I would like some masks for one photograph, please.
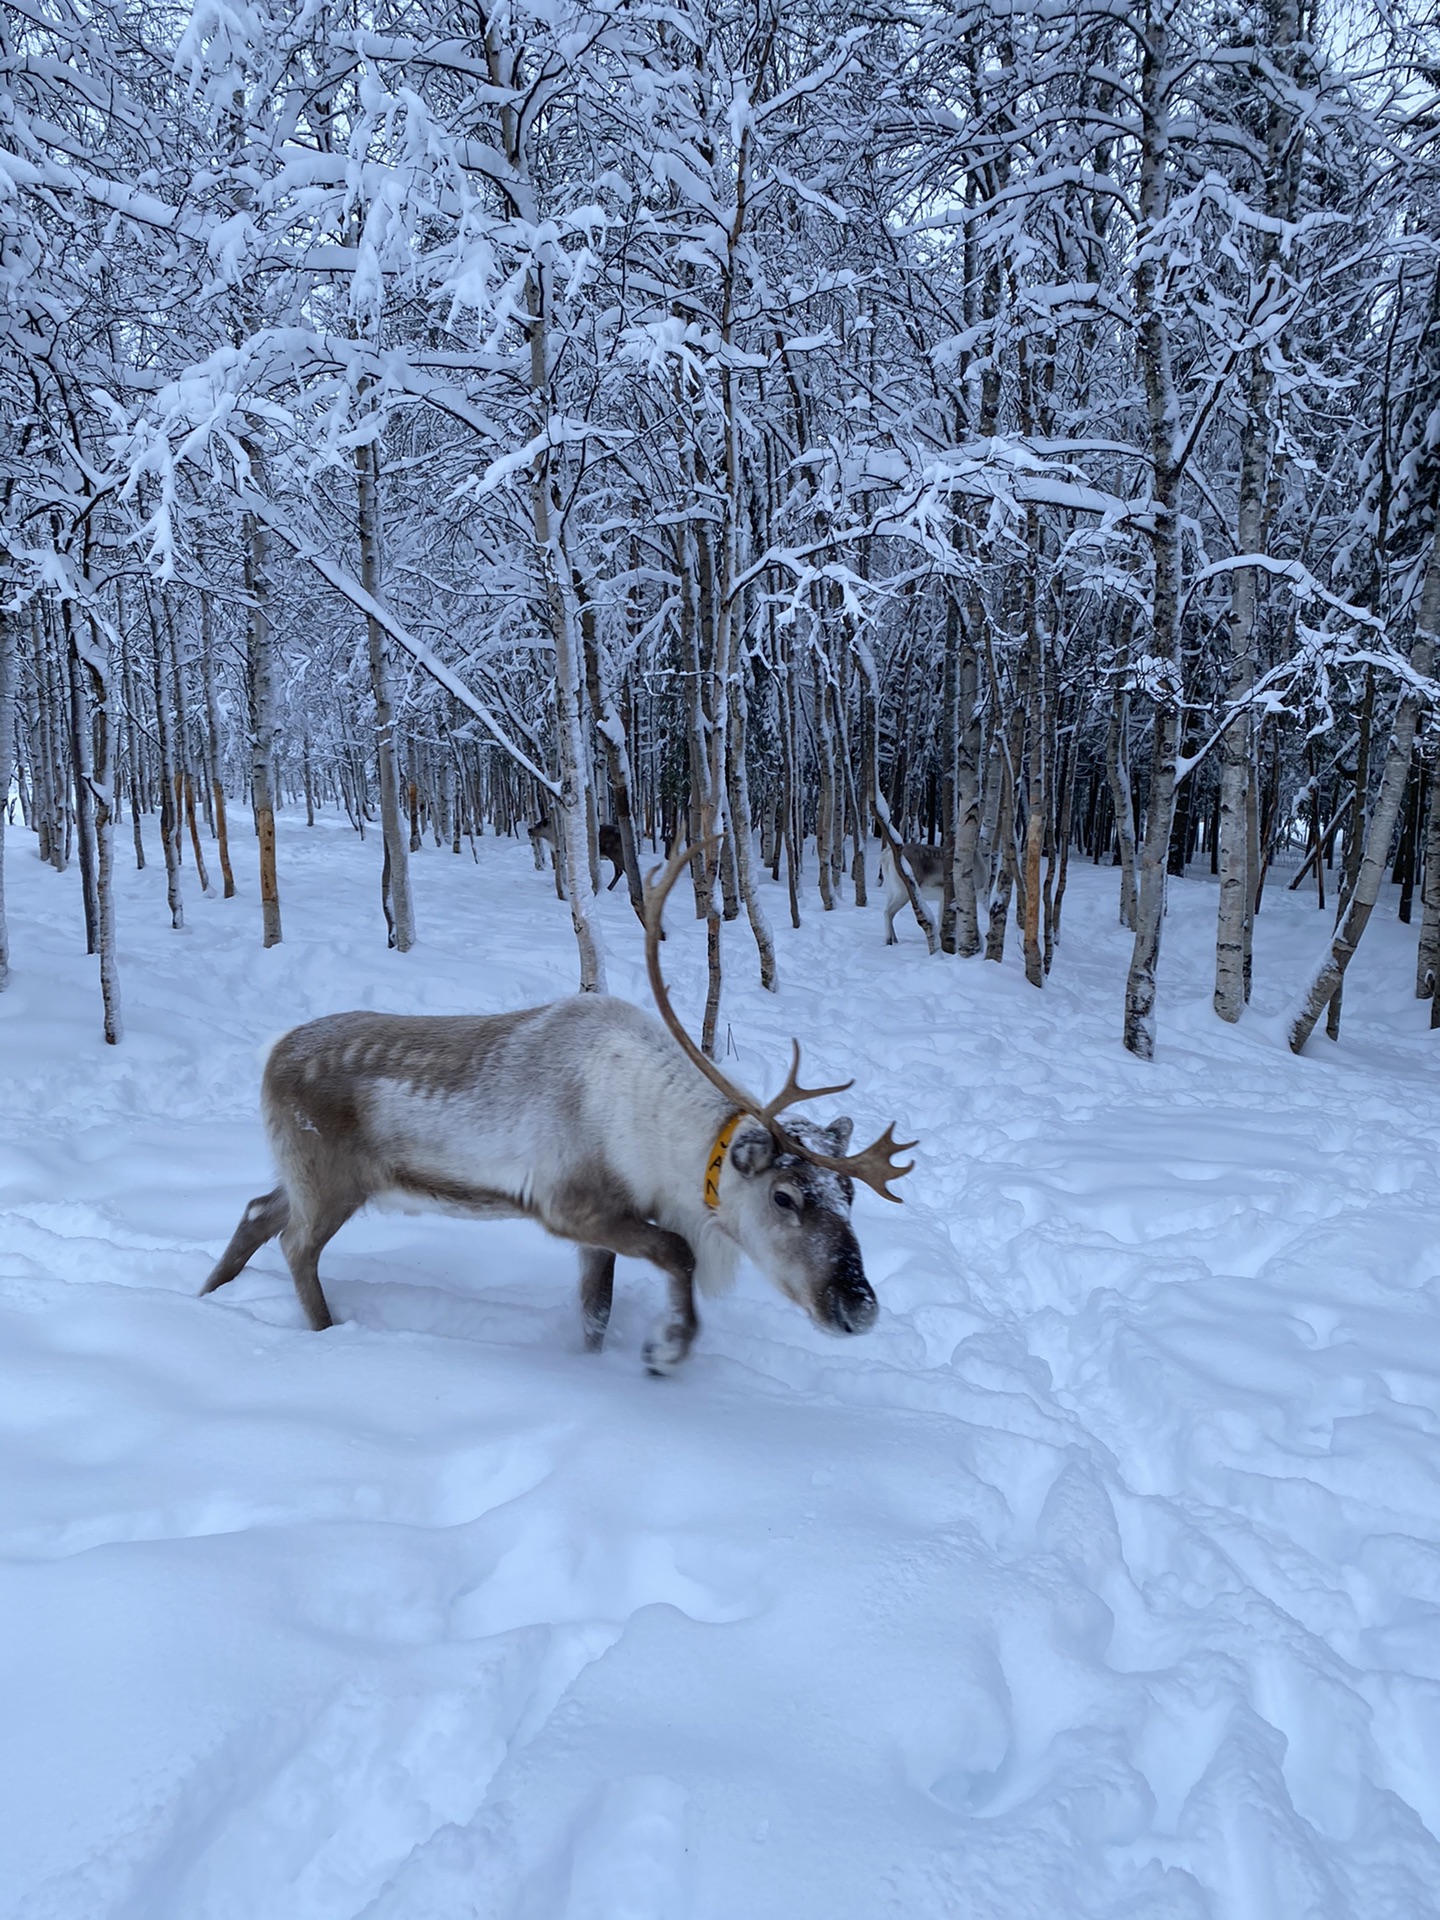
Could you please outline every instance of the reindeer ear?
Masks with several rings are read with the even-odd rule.
[[[841,1116],[832,1122],[823,1131],[831,1144],[834,1157],[843,1157],[848,1151],[853,1131],[853,1120],[848,1116]]]
[[[773,1165],[776,1155],[775,1142],[768,1129],[753,1120],[747,1120],[737,1131],[729,1150],[730,1163],[744,1176],[753,1177],[766,1171]]]

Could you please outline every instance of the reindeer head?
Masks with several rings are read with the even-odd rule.
[[[746,1116],[735,1132],[721,1177],[720,1204],[727,1229],[778,1289],[804,1309],[821,1329],[841,1335],[867,1331],[879,1311],[850,1221],[853,1181],[831,1171],[809,1155],[842,1155],[849,1141],[851,1121],[844,1117],[823,1128],[804,1120],[793,1120],[791,1131],[802,1153],[789,1152],[759,1120]]]
[[[898,1200],[888,1183],[912,1170],[895,1159],[908,1144],[895,1141],[893,1126],[859,1154],[848,1153],[853,1122],[841,1117],[825,1128],[795,1117],[782,1127],[777,1115],[799,1102],[845,1091],[853,1082],[807,1090],[799,1084],[800,1048],[794,1041],[790,1071],[780,1093],[764,1104],[735,1084],[699,1048],[674,1013],[660,967],[659,945],[664,904],[691,850],[678,846],[664,867],[647,880],[644,899],[647,969],[657,1008],[668,1029],[697,1068],[728,1098],[738,1117],[723,1155],[716,1198],[725,1228],[781,1291],[802,1306],[819,1326],[834,1333],[859,1333],[872,1326],[878,1309],[849,1219],[856,1177],[887,1199]]]

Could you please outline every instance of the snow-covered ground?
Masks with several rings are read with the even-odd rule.
[[[1175,885],[1163,963],[1160,1059],[1143,1067],[1117,1044],[1125,953],[1110,871],[1072,868],[1065,944],[1043,995],[1007,965],[927,959],[913,923],[887,952],[878,910],[818,910],[792,935],[771,892],[785,985],[777,1001],[759,994],[743,928],[730,929],[726,1008],[743,1078],[775,1086],[796,1033],[811,1077],[855,1075],[857,1125],[922,1136],[903,1209],[861,1194],[856,1217],[882,1314],[869,1336],[831,1342],[751,1273],[705,1316],[693,1361],[673,1380],[647,1378],[638,1356],[659,1276],[623,1262],[606,1353],[580,1354],[572,1251],[527,1227],[380,1215],[347,1227],[323,1261],[339,1329],[305,1332],[276,1247],[217,1298],[193,1296],[246,1199],[270,1183],[256,1103],[261,1046],[290,1023],[345,1006],[453,1012],[528,1005],[574,985],[569,919],[521,845],[483,839],[478,863],[430,848],[414,863],[421,946],[387,955],[378,913],[378,841],[281,818],[285,945],[262,952],[250,850],[236,828],[242,899],[201,901],[186,870],[188,929],[169,931],[159,866],[120,875],[127,1042],[105,1049],[74,875],[53,875],[16,833],[7,862],[17,977],[0,1002],[0,1911],[11,1920],[1041,1920],[1415,1919],[1440,1912],[1440,1045],[1407,990],[1414,952],[1388,901],[1351,974],[1343,1044],[1291,1059],[1275,1020],[1329,920],[1273,885],[1259,924],[1257,1010],[1234,1032],[1208,1012],[1209,883]],[[603,901],[613,990],[644,1001],[638,930],[619,893]],[[681,1002],[698,1013],[703,951],[675,911],[666,962]]]

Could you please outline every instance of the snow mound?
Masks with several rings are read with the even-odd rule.
[[[572,1252],[528,1228],[387,1215],[353,1222],[322,1263],[341,1327],[309,1334],[274,1246],[214,1299],[193,1297],[246,1200],[270,1182],[255,1105],[262,1045],[295,1021],[352,1005],[438,1013],[529,1005],[574,985],[567,915],[514,842],[415,860],[420,948],[389,955],[378,925],[378,854],[335,826],[281,825],[285,944],[261,950],[252,873],[234,902],[189,900],[186,932],[168,931],[158,871],[120,876],[127,1043],[104,1049],[74,883],[11,849],[16,976],[0,1020],[0,1912],[9,1920],[915,1920],[1410,1919],[1440,1912],[1440,1264],[1435,1232],[1440,1093],[1400,928],[1376,923],[1347,981],[1345,1039],[1292,1060],[1275,1023],[1319,928],[1309,905],[1273,889],[1260,920],[1257,1009],[1233,1032],[1208,1013],[1209,885],[1175,885],[1163,966],[1160,1059],[1143,1067],[1117,1044],[1125,939],[1114,925],[1114,875],[1073,869],[1057,972],[1040,995],[1012,967],[927,959],[912,926],[886,951],[878,912],[842,908],[781,936],[782,994],[762,996],[734,929],[725,1011],[746,1080],[775,1083],[797,1033],[813,1075],[856,1078],[857,1126],[922,1136],[903,1210],[861,1194],[856,1221],[883,1311],[872,1335],[830,1342],[752,1274],[708,1306],[695,1356],[677,1380],[647,1379],[638,1356],[660,1281],[623,1261],[607,1352],[581,1355]],[[613,990],[645,1000],[638,932],[623,898],[602,898]],[[666,963],[681,1004],[698,1006],[704,954],[677,914]]]

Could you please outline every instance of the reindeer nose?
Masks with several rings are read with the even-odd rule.
[[[868,1283],[862,1280],[858,1283],[833,1283],[825,1290],[824,1303],[827,1322],[837,1331],[849,1334],[863,1333],[873,1325],[878,1313],[878,1302]]]

